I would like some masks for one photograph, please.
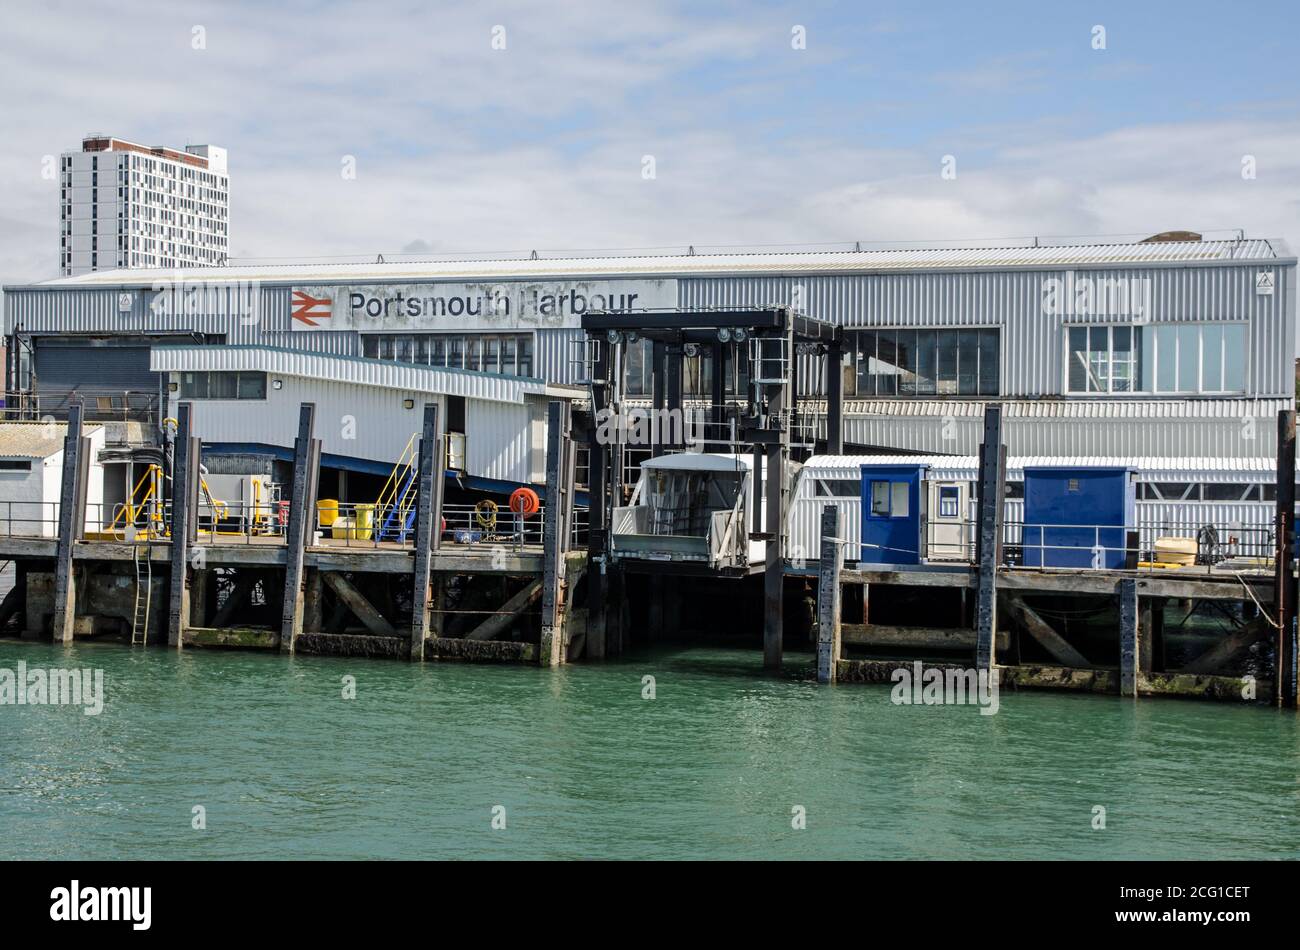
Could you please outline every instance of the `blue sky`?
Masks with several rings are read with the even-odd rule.
[[[77,146],[83,134],[105,132],[151,144],[215,143],[231,150],[232,252],[237,258],[303,258],[381,253],[913,241],[924,242],[1235,228],[1300,244],[1300,94],[1291,57],[1300,16],[1294,4],[1108,3],[568,3],[169,3],[128,0],[110,5],[10,2],[0,43],[0,114],[7,132],[0,154],[0,280],[52,277],[57,259],[57,184],[40,176],[42,157]],[[944,155],[955,156],[956,179],[939,175]],[[806,49],[791,48],[794,27],[806,29]],[[1246,155],[1255,158],[1256,178],[1241,178]],[[1093,27],[1105,28],[1105,49],[1093,49]],[[504,27],[505,50],[491,45],[495,27]],[[654,156],[655,178],[642,175],[645,155]],[[339,173],[350,155],[357,177]]]

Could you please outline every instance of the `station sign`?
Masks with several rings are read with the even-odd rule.
[[[573,280],[509,281],[486,283],[431,283],[396,285],[311,285],[291,288],[291,327],[296,331],[417,332],[421,331],[520,330],[543,328],[579,328],[583,314],[600,311],[631,312],[650,309],[671,309],[677,307],[677,280],[671,279],[577,281]]]

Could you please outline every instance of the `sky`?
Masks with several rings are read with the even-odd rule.
[[[1300,97],[1294,54],[1300,4],[1179,2],[675,3],[524,2],[268,3],[120,0],[107,4],[6,0],[0,47],[0,283],[26,282],[58,275],[58,184],[46,162],[95,132],[155,145],[215,144],[229,148],[231,261],[372,258],[378,254],[559,254],[569,251],[899,243],[946,244],[1140,236],[1175,229],[1300,241]]]

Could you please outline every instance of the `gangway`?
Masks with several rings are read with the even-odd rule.
[[[418,495],[418,451],[419,433],[413,433],[375,503],[375,508],[381,519],[378,535],[379,540],[404,542],[413,535]]]

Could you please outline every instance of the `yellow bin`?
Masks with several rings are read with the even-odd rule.
[[[331,529],[331,536],[337,540],[370,540],[373,532],[374,512],[375,508],[374,504],[357,504],[352,506],[354,517],[335,516]]]
[[[329,528],[334,524],[338,517],[338,513],[339,503],[337,499],[320,499],[317,503],[319,525],[323,528]]]

